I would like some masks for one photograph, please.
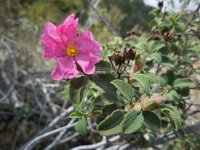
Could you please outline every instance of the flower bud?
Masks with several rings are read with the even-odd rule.
[[[125,54],[123,53],[119,53],[119,52],[115,54],[114,55],[114,61],[116,66],[123,64],[125,61]]]
[[[132,48],[130,48],[127,52],[126,49],[124,51],[126,61],[127,60],[134,60],[135,58],[136,50]]]
[[[143,110],[147,111],[151,111],[155,109],[159,106],[163,104],[164,102],[165,104],[166,99],[159,94],[153,94],[149,97],[147,96],[143,98],[142,98],[140,103],[142,108],[143,108]]]
[[[173,33],[169,32],[168,32],[164,34],[164,37],[165,41],[169,41],[173,39]]]
[[[156,41],[160,40],[161,39],[160,35],[160,31],[157,29],[156,28],[153,32],[152,38],[150,38]]]
[[[143,68],[144,64],[144,61],[142,57],[141,59],[141,55],[138,59],[137,57],[137,55],[135,61],[135,62],[132,69],[132,73],[131,74],[135,73],[139,71]]]

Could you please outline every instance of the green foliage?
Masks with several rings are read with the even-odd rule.
[[[88,79],[86,79],[88,78],[83,76],[81,77],[70,80],[69,93],[69,97],[71,102],[74,103],[80,103],[82,99],[84,90],[85,90],[85,86],[87,82]]]
[[[143,113],[145,125],[150,129],[154,131],[159,131],[161,127],[161,122],[159,118],[155,113],[147,111],[144,111]]]
[[[165,43],[161,41],[151,41],[151,43],[150,41],[148,46],[150,51],[152,52],[156,52],[160,50],[165,47]]]
[[[200,58],[198,53],[199,39],[195,36],[191,36],[186,29],[190,26],[185,22],[184,13],[174,13],[162,14],[161,9],[156,9],[151,12],[153,18],[150,24],[152,33],[148,34],[137,34],[137,30],[127,36],[129,37],[115,37],[104,45],[104,51],[102,52],[103,60],[96,65],[96,73],[92,75],[86,76],[89,80],[86,87],[90,87],[91,91],[90,96],[83,98],[87,100],[81,102],[80,90],[83,85],[79,79],[75,79],[75,85],[81,85],[81,87],[74,87],[70,80],[71,97],[76,98],[72,102],[75,110],[69,117],[77,118],[85,124],[84,119],[89,118],[96,118],[96,126],[99,134],[105,136],[110,136],[118,134],[128,134],[133,135],[138,133],[144,136],[144,134],[149,136],[148,144],[154,145],[156,141],[156,136],[161,133],[166,133],[169,131],[174,131],[179,139],[185,140],[187,136],[184,133],[182,129],[186,123],[182,118],[182,112],[188,111],[185,106],[187,105],[183,97],[190,95],[190,88],[195,88],[197,85],[196,81],[199,71],[194,64]],[[127,52],[131,48],[134,52],[133,59],[127,60]],[[79,133],[84,134],[85,130],[79,129]],[[120,63],[116,64],[119,59]],[[198,31],[195,26],[195,31]]]
[[[21,107],[16,110],[16,114],[15,115],[16,119],[20,121],[21,120],[26,119],[28,117],[29,109],[27,105],[26,105],[22,107]]]
[[[182,126],[182,121],[179,111],[174,107],[170,105],[164,104],[165,105],[161,106],[161,111],[165,114],[170,118],[176,130],[180,129]]]
[[[116,79],[117,80],[114,80],[111,82],[119,91],[129,102],[133,100],[134,96],[134,89],[126,82],[125,81]]]
[[[83,136],[87,134],[88,132],[87,125],[87,121],[85,117],[83,115],[83,118],[82,116],[80,120],[79,118],[79,120],[75,126],[76,131],[81,135],[83,135]]]
[[[97,127],[98,131],[101,135],[108,136],[109,136],[121,133],[122,131],[122,125],[124,118],[124,114],[126,113],[122,110],[116,110],[112,112],[111,115],[107,116],[101,123],[99,123]]]
[[[138,73],[135,74],[129,79],[133,80],[137,80],[142,86],[145,91],[148,91],[149,89],[149,88],[151,81],[149,76],[144,74]]]
[[[111,65],[106,61],[103,60],[101,61],[100,62],[96,64],[96,71],[111,71]]]
[[[125,115],[122,127],[123,132],[126,134],[130,134],[135,132],[140,129],[143,124],[144,120],[144,118],[141,112],[139,111],[133,111],[129,112]]]
[[[107,91],[111,91],[109,92],[114,91],[117,89],[110,83],[110,82],[116,78],[112,75],[110,74],[96,74],[92,76],[91,79],[93,82],[106,92]]]
[[[180,97],[175,90],[170,91],[167,95],[167,100],[172,101],[174,101],[175,102],[180,100]]]
[[[180,78],[182,79],[177,78],[174,82],[173,84],[175,88],[181,88],[194,87],[195,85],[194,81],[191,80],[193,79]]]
[[[162,61],[162,57],[160,53],[155,52],[155,53],[150,54],[148,57],[148,61],[151,61],[152,59],[156,61],[156,62],[160,64]],[[147,59],[146,58],[146,60],[147,60]]]

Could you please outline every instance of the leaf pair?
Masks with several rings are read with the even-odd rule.
[[[135,132],[140,129],[143,124],[144,120],[142,113],[139,111],[134,111],[126,113],[123,110],[119,109],[115,111],[114,111],[101,122],[100,123],[97,127],[98,130],[100,134],[105,136],[109,136],[121,133],[130,134]]]

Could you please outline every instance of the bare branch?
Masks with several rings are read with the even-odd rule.
[[[10,87],[5,95],[1,98],[0,97],[0,101],[3,101],[7,99],[10,94],[11,94],[14,89],[18,75],[18,68],[14,52],[13,51],[10,46],[9,46],[7,42],[5,42],[5,41],[2,37],[1,39],[1,43],[5,46],[9,53],[13,61],[14,76],[12,83],[10,86]]]
[[[90,0],[85,0],[89,5],[95,12],[99,18],[106,26],[111,32],[113,35],[117,35],[116,31],[112,28],[110,24],[106,19],[94,6],[91,2]]]

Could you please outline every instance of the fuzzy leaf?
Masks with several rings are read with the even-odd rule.
[[[106,61],[103,60],[101,61],[95,65],[96,69],[96,71],[111,71],[111,67],[109,63]]]
[[[143,113],[145,125],[149,128],[157,131],[158,130],[159,130],[161,126],[161,122],[157,115],[155,113],[147,111],[144,111]]]
[[[122,128],[124,133],[126,134],[130,134],[135,132],[140,129],[143,124],[144,120],[144,118],[141,112],[139,111],[131,111],[133,112],[129,112],[125,115],[123,123],[123,127]]]
[[[122,110],[119,109],[114,111],[109,115],[102,121],[98,124],[97,128],[100,134],[104,136],[109,136],[121,133],[122,131],[122,123],[124,119],[124,114],[126,113]]]
[[[162,58],[160,53],[152,53],[150,56],[156,61],[159,63],[163,62],[162,61]]]
[[[173,102],[180,100],[180,97],[175,90],[170,91],[167,95],[167,100],[171,101],[175,101]]]
[[[131,78],[130,80],[136,80],[142,85],[145,90],[149,90],[148,89],[150,85],[150,81],[151,81],[149,76],[145,75],[146,74],[135,73]]]
[[[83,136],[87,134],[88,132],[87,125],[87,121],[85,117],[83,115],[80,120],[79,120],[75,126],[76,131],[81,135],[83,135]]]
[[[182,124],[182,120],[179,112],[175,107],[165,104],[161,106],[161,111],[165,114],[167,115],[165,116],[168,116],[172,122],[176,130],[181,128]]]
[[[108,91],[111,92],[115,92],[116,90],[116,89],[110,82],[116,78],[112,75],[110,74],[94,74],[91,78],[92,81],[96,84],[102,89],[106,92]]]
[[[184,88],[191,87],[195,86],[195,84],[191,79],[187,78],[179,78],[181,79],[177,79],[173,82],[173,86],[176,88]]]
[[[158,41],[154,41],[150,43],[149,47],[152,52],[154,52],[158,51],[162,48],[165,47],[165,43]]]
[[[134,90],[131,86],[131,85],[124,81],[117,79],[115,80],[114,80],[111,82],[119,91],[127,100],[131,101],[134,97]]]
[[[84,89],[86,88],[84,88],[88,80],[86,77],[82,76],[82,77],[72,79],[71,81],[70,79],[69,93],[70,101],[73,103],[77,103],[77,104],[81,102],[83,95]]]
[[[83,100],[82,102],[77,104],[75,102],[73,105],[74,110],[76,111],[83,112],[84,105]]]

